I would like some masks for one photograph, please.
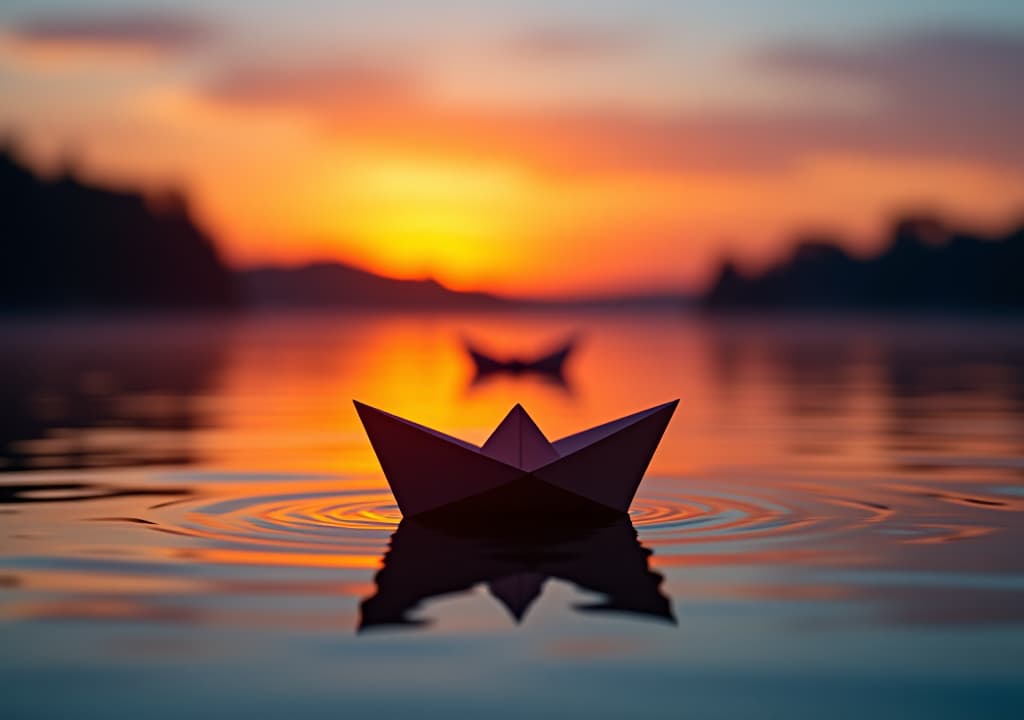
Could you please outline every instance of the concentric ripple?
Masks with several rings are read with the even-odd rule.
[[[372,484],[340,481],[332,487],[323,485],[299,488],[292,492],[279,492],[279,486],[245,486],[209,495],[200,495],[154,508],[154,529],[196,539],[200,547],[189,556],[225,562],[371,567],[378,562],[402,516],[388,490]],[[700,551],[701,547],[720,549],[722,544],[747,543],[760,544],[803,540],[811,533],[834,533],[844,527],[865,524],[875,511],[850,502],[831,502],[810,493],[795,503],[793,493],[772,493],[762,487],[759,492],[733,483],[727,491],[690,480],[657,477],[646,483],[629,513],[642,541],[657,553]]]
[[[741,483],[731,483],[724,488],[687,480],[662,478],[654,481],[635,500],[630,514],[643,542],[658,554],[670,554],[704,552],[748,552],[785,542],[807,542],[810,535],[834,535],[848,527],[862,524],[865,513],[842,507],[820,496],[773,492],[761,487],[748,487]]]
[[[800,562],[825,562],[843,557],[887,556],[892,544],[921,545],[977,538],[994,531],[991,514],[1024,509],[1024,500],[1012,496],[919,488],[903,483],[813,483],[795,478],[773,479],[646,477],[629,513],[641,543],[654,552],[654,565],[685,563],[699,555],[704,563],[736,564],[785,563],[799,555]],[[360,478],[296,476],[265,478],[257,476],[190,473],[149,485],[143,492],[121,487],[74,496],[82,520],[125,528],[132,555],[184,563],[202,573],[217,574],[222,566],[368,570],[378,569],[402,516],[381,477]],[[76,526],[63,523],[50,528],[42,513],[18,537],[26,543],[36,536],[61,539],[61,547],[81,546],[90,564],[97,553],[111,558],[108,548],[93,549],[88,540],[93,530],[76,533]],[[16,495],[22,513],[51,504],[46,485]],[[47,553],[33,546],[25,554]]]
[[[231,492],[196,497],[155,509],[158,519],[157,530],[196,539],[199,547],[189,553],[192,558],[231,563],[339,567],[373,567],[377,563],[390,535],[398,525],[401,515],[388,490],[342,483],[335,489],[304,489],[293,492],[266,492],[277,488],[250,486]]]
[[[144,483],[73,486],[57,483],[10,485],[3,506],[8,547],[0,565],[0,581],[26,594],[24,603],[13,610],[33,617],[93,617],[92,613],[134,613],[140,618],[167,617],[169,602],[205,608],[212,598],[221,598],[228,608],[238,594],[269,599],[269,617],[288,617],[297,597],[362,600],[374,593],[374,574],[383,564],[401,515],[382,477],[270,476],[191,472],[148,477]],[[649,566],[672,582],[700,568],[801,568],[813,574],[850,568],[927,570],[937,567],[973,572],[973,554],[942,552],[943,543],[957,542],[975,548],[1019,533],[1024,498],[995,486],[915,483],[905,479],[863,481],[798,477],[653,477],[645,478],[629,514],[641,545],[651,551]],[[427,568],[443,569],[473,549],[474,539],[455,538],[436,556],[423,556]],[[67,602],[40,604],[30,594],[56,592]],[[574,552],[588,553],[585,536],[574,538]],[[598,541],[593,552],[616,554]],[[1007,555],[1005,561],[1015,573],[1018,561]],[[783,592],[775,583],[764,592]]]

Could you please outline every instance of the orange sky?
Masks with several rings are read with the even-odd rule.
[[[355,35],[347,18],[277,27],[275,17],[244,18],[225,0],[216,19],[196,12],[12,13],[0,38],[0,121],[40,165],[51,165],[70,155],[84,174],[112,183],[185,186],[200,220],[217,237],[228,260],[240,266],[337,258],[397,277],[434,276],[450,286],[520,294],[559,295],[606,291],[701,287],[725,251],[754,264],[777,256],[800,230],[836,229],[862,252],[876,246],[893,213],[931,209],[965,223],[1003,227],[1024,213],[1024,152],[1018,147],[1024,104],[1009,94],[1016,67],[1024,57],[1024,34],[950,22],[944,28],[866,26],[850,41],[835,38],[843,17],[795,16],[790,26],[743,34],[731,26],[694,38],[693,22],[530,15],[454,22],[423,16],[421,33],[412,36],[413,19],[390,21],[365,10]]]

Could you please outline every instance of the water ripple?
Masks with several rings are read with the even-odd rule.
[[[268,562],[268,553],[317,556],[336,564],[341,556],[360,566],[377,559],[402,517],[388,489],[340,484],[336,488],[265,493],[248,485],[243,492],[194,497],[155,508],[151,519],[160,531],[196,538],[208,549],[234,551],[230,555],[210,553],[207,558],[229,558],[235,562]],[[863,525],[887,513],[871,505],[836,501],[833,505],[819,497],[807,496],[797,503],[791,493],[747,492],[733,484],[729,492],[699,486],[677,479],[659,479],[637,497],[629,514],[643,542],[663,553],[677,548],[740,542],[793,541],[804,539],[812,532],[829,533],[851,525]]]
[[[391,494],[378,478],[291,477],[269,481],[244,475],[188,477],[180,473],[173,476],[175,486],[156,484],[142,489],[54,485],[24,486],[7,494],[25,516],[26,526],[8,536],[32,544],[18,554],[42,559],[55,547],[63,553],[79,544],[78,561],[91,563],[100,555],[116,565],[110,546],[95,547],[87,534],[76,536],[74,523],[47,522],[54,501],[88,510],[80,520],[123,527],[122,532],[139,533],[128,546],[134,555],[183,564],[199,575],[223,566],[367,571],[377,568],[402,517]],[[705,478],[647,477],[629,513],[642,543],[654,552],[653,564],[663,566],[693,562],[727,565],[800,562],[807,563],[883,562],[897,546],[912,548],[953,541],[974,542],[1004,531],[994,517],[1023,509],[1024,498],[988,487],[990,496],[948,486],[942,489],[899,482],[866,484],[766,479],[714,481]]]

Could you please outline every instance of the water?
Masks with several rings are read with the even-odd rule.
[[[484,315],[367,315],[284,315],[233,319],[4,321],[0,388],[0,679],[5,717],[353,716],[491,717],[1022,717],[1024,701],[1024,333],[1009,321],[707,321],[672,314]],[[514,402],[521,402],[552,439],[677,396],[683,400],[633,505],[630,521],[597,530],[500,542],[397,526],[401,520],[351,405],[354,398],[480,443]],[[501,352],[541,351],[575,331],[583,338],[563,383],[529,376],[473,380],[461,336]]]

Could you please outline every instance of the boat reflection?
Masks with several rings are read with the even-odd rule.
[[[601,594],[604,599],[574,607],[581,612],[622,612],[676,623],[669,598],[661,590],[662,576],[651,570],[647,562],[652,552],[641,545],[629,517],[622,516],[607,524],[585,527],[491,527],[428,523],[418,519],[404,519],[393,535],[381,569],[375,578],[376,592],[361,604],[360,631],[379,626],[423,626],[431,621],[409,616],[421,603],[430,598],[469,591],[482,582],[517,622],[521,622],[549,579],[566,580],[582,590]]]
[[[464,349],[473,361],[474,373],[469,383],[470,388],[481,385],[498,376],[505,375],[517,376],[528,375],[559,387],[571,395],[573,389],[565,372],[565,363],[578,344],[578,337],[574,335],[568,338],[557,347],[532,358],[508,357],[502,358],[483,350],[469,339],[463,338]]]

